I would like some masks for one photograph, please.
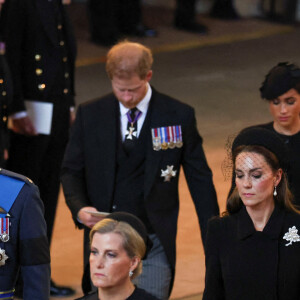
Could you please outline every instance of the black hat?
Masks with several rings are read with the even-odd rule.
[[[287,62],[281,62],[276,66],[272,68],[266,76],[265,79],[260,88],[261,96],[264,99],[270,100],[278,98],[280,96],[296,86],[300,81],[300,71],[299,67],[294,64],[290,64]]]
[[[145,259],[148,253],[151,249],[153,245],[152,241],[151,240],[148,235],[146,228],[142,221],[137,217],[129,213],[125,212],[115,212],[106,216],[105,218],[107,218],[127,223],[134,229],[135,229],[142,238],[144,240],[146,247],[146,252],[143,258],[141,259]]]
[[[287,152],[287,148],[285,144],[278,134],[270,130],[264,128],[258,127],[250,127],[252,128],[247,128],[241,131],[238,135],[233,142],[232,147],[232,153],[239,146],[245,145],[243,146],[254,145],[263,146],[271,152],[276,156],[279,162],[280,167],[286,170],[288,166]]]

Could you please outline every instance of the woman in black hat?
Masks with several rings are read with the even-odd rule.
[[[267,299],[265,300],[291,300],[300,299],[300,237],[298,233],[300,226],[300,214],[292,204],[285,171],[287,166],[285,144],[276,134],[269,130],[261,128],[250,128],[241,132],[234,141],[232,147],[232,158],[236,187],[227,201],[227,209],[222,217],[212,219],[209,223],[206,244],[206,270],[205,289],[203,299],[208,300],[222,299],[239,300]]]
[[[132,282],[142,271],[142,260],[146,255],[152,246],[152,242],[148,237],[146,229],[143,223],[136,216],[123,212],[117,212],[109,215],[104,219],[97,223],[92,229],[90,233],[91,252],[90,257],[90,275],[94,286],[98,288],[97,292],[92,293],[79,299],[102,300],[159,300],[145,291],[135,286]]]

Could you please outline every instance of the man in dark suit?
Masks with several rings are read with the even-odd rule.
[[[148,84],[152,76],[152,55],[149,49],[140,44],[125,41],[118,44],[110,50],[107,57],[106,70],[111,81],[113,93],[79,106],[75,122],[73,126],[69,143],[66,150],[61,177],[66,200],[77,226],[85,228],[86,252],[88,254],[88,244],[87,240],[89,229],[100,219],[89,213],[100,211],[104,212],[125,211],[138,216],[145,224],[154,245],[143,265],[143,272],[138,282],[139,286],[161,299],[167,299],[171,290],[175,269],[177,220],[179,207],[178,190],[179,168],[183,167],[196,209],[201,227],[202,238],[204,240],[208,218],[218,214],[218,206],[211,171],[207,164],[202,146],[202,140],[198,133],[193,109],[189,106],[160,93]]]
[[[21,175],[2,169],[0,169],[0,291],[1,299],[13,299],[14,293],[14,288],[19,270],[21,269],[24,283],[24,292],[23,296],[25,300],[30,300],[34,299],[45,300],[49,300],[50,268],[50,256],[48,240],[46,234],[46,225],[44,217],[44,207],[39,195],[38,188],[33,184],[31,180]]]
[[[32,179],[40,188],[41,196],[45,206],[45,214],[47,226],[47,235],[50,243],[52,234],[59,189],[59,173],[67,140],[72,108],[74,104],[74,66],[76,51],[76,46],[71,27],[64,8],[62,2],[68,0],[9,0],[8,5],[6,23],[6,41],[8,62],[11,70],[14,89],[11,115],[13,128],[9,158],[7,166],[11,170],[25,175]],[[67,296],[73,293],[72,289],[56,287],[52,281],[51,290],[51,295],[62,296]],[[41,126],[35,120],[40,116]]]

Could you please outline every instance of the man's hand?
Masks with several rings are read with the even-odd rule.
[[[96,217],[92,216],[91,214],[86,212],[87,211],[93,211],[97,212],[97,209],[93,207],[83,207],[78,213],[78,217],[81,223],[82,223],[87,227],[91,228],[98,222],[105,218],[105,216],[101,217],[102,216]]]
[[[38,134],[31,121],[29,117],[27,115],[26,117],[15,119],[12,120],[13,130],[15,132],[19,134],[21,134],[29,136],[34,136]]]

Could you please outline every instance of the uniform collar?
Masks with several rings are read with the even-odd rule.
[[[275,206],[274,210],[271,215],[271,216],[264,229],[262,233],[267,236],[271,239],[278,239],[281,233],[285,214],[285,211]],[[250,236],[257,232],[256,231],[253,223],[245,207],[243,205],[243,207],[238,213],[238,238],[241,239],[245,239]]]

